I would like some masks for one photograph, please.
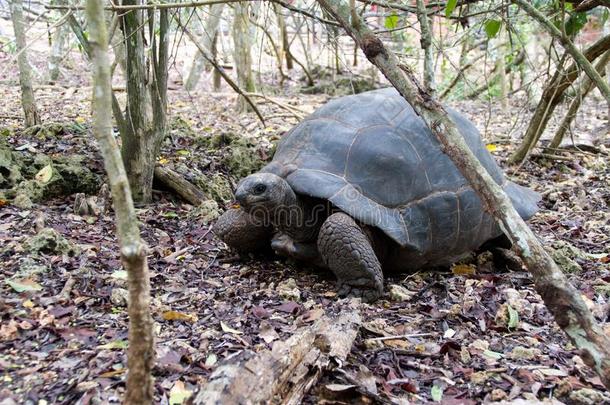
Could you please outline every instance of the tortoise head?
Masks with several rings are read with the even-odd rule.
[[[288,183],[282,178],[274,174],[268,173],[255,173],[245,178],[239,183],[235,194],[237,202],[248,212],[253,215],[260,218],[272,218],[277,209],[282,207],[291,201],[294,197],[294,193]]]

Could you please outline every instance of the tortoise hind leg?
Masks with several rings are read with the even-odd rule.
[[[344,213],[335,213],[327,218],[320,231],[318,238],[318,249],[326,265],[331,269],[338,279],[339,294],[353,296],[362,297],[364,301],[371,302],[381,297],[383,293],[383,276],[380,263],[366,234],[351,217]]]
[[[272,227],[264,224],[254,218],[242,209],[231,208],[221,215],[213,227],[214,233],[229,246],[241,253],[263,251],[269,248],[272,234]]]

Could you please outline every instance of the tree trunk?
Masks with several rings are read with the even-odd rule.
[[[423,77],[424,85],[430,95],[434,95],[436,90],[434,68],[432,41],[433,34],[430,28],[429,20],[427,15],[427,11],[423,0],[417,0],[417,15],[420,27],[420,39],[421,47],[424,52],[424,73]]]
[[[67,27],[63,24],[55,28],[52,38],[51,51],[49,58],[48,64],[49,76],[49,80],[52,84],[59,78],[60,72],[60,65],[63,55],[63,51],[65,46],[67,31]]]
[[[566,51],[574,60],[586,73],[596,85],[608,103],[610,103],[610,87],[601,77],[591,64],[589,60],[583,55],[568,36],[557,28],[557,26],[543,14],[530,2],[523,0],[512,0],[512,2],[518,5],[528,14],[539,22],[552,37],[559,41]]]
[[[608,19],[605,24],[603,29],[604,35],[609,36],[610,36],[610,19]],[[610,64],[606,64],[606,79],[608,83],[609,87],[610,85]],[[610,128],[610,102],[608,102],[607,105],[608,109],[607,116],[607,127]]]
[[[500,80],[500,76],[498,71],[499,65],[496,63],[491,73],[491,78],[484,84],[474,90],[466,96],[466,98],[473,99],[479,96],[491,86],[496,83]],[[522,64],[525,58],[525,51],[521,50],[519,54],[515,58],[508,66],[505,66],[504,73],[506,75],[510,73],[514,69]]]
[[[122,263],[128,274],[129,294],[129,330],[128,369],[125,404],[144,405],[152,404],[154,400],[152,370],[154,363],[154,346],[153,321],[150,311],[150,284],[146,254],[146,246],[141,240],[135,211],[128,181],[119,150],[112,133],[112,112],[111,108],[112,98],[110,65],[107,51],[108,41],[104,18],[103,4],[101,0],[87,0],[86,11],[89,22],[89,33],[91,41],[93,72],[93,109],[94,115],[93,132],[99,144],[111,189]]]
[[[283,13],[282,15],[283,9],[279,4],[274,4],[274,9],[277,16],[277,19],[279,31],[281,37],[282,51],[286,64],[286,69],[291,70],[294,68],[293,59],[290,49],[290,43],[287,30],[285,19]]]
[[[570,128],[572,121],[576,116],[581,104],[582,100],[584,100],[593,87],[593,83],[588,76],[585,75],[582,79],[580,86],[579,86],[566,114],[563,119],[548,148],[555,149],[559,147],[566,133]],[[595,67],[596,69],[602,76],[606,74],[605,69],[607,68],[610,57],[610,51],[608,51],[600,58]]]
[[[500,85],[500,100],[502,108],[506,113],[509,107],[508,94],[508,87],[506,67],[505,59],[506,55],[506,30],[504,26],[501,26],[498,41],[499,43],[497,59],[498,72]]]
[[[24,27],[23,22],[23,5],[22,0],[10,0],[10,12],[15,36],[16,50],[18,54],[17,58],[19,71],[19,79],[21,90],[21,101],[24,112],[25,124],[26,128],[41,124],[41,120],[39,114],[36,104],[32,82],[32,70],[27,57],[27,47]]]
[[[530,121],[522,142],[509,159],[509,163],[514,164],[519,163],[526,159],[530,152],[536,145],[546,126],[555,108],[561,102],[564,91],[571,86],[578,77],[580,70],[577,63],[572,63],[566,70],[558,68],[546,86],[534,113]],[[610,47],[610,35],[600,39],[584,51],[584,55],[588,61],[593,61],[607,51]]]
[[[214,4],[210,6],[209,13],[204,25],[200,43],[209,54],[212,54],[212,49],[218,33],[218,30],[223,9],[225,4],[221,3],[219,4]],[[208,70],[212,67],[206,61],[198,50],[194,55],[190,70],[184,83],[184,86],[187,91],[192,91],[198,83],[204,70]]]
[[[542,62],[540,57],[542,53],[538,38],[538,34],[535,32],[531,32],[527,37],[525,46],[526,58],[526,62],[520,66],[521,85],[525,86],[529,106],[534,107],[540,100],[542,93],[542,87],[540,84],[540,80],[536,77],[537,73],[537,70]]]
[[[151,48],[149,61],[146,60],[142,11],[136,10],[124,14],[122,18],[122,29],[126,40],[127,62],[127,106],[126,123],[121,134],[123,159],[129,180],[134,200],[143,203],[149,203],[152,198],[152,185],[156,158],[166,130],[168,39],[168,23],[167,9],[160,10],[158,42],[155,32],[154,9],[148,17]],[[138,5],[138,0],[124,0],[123,5]]]
[[[213,69],[213,91],[218,92],[221,88],[221,79],[222,77],[218,69]],[[218,60],[218,38],[220,34],[217,30],[217,32],[212,43],[211,55],[214,60]]]
[[[585,362],[597,372],[606,387],[610,387],[610,339],[596,323],[577,290],[573,287],[514,208],[509,198],[489,174],[472,152],[443,107],[425,92],[409,67],[399,64],[398,59],[384,45],[359,17],[352,0],[351,7],[342,0],[318,0],[322,7],[332,14],[358,43],[369,60],[375,64],[413,108],[435,135],[442,146],[444,152],[448,155],[482,200],[487,208],[513,243],[518,253],[533,276],[535,287],[558,324],[568,336]]]
[[[256,92],[256,88],[252,72],[251,47],[251,35],[249,27],[248,3],[236,3],[233,5],[234,9],[233,32],[234,50],[233,50],[235,66],[237,72],[238,84],[241,89],[246,92]],[[251,111],[250,106],[242,96],[238,96],[238,99],[236,108],[238,112],[242,112]]]

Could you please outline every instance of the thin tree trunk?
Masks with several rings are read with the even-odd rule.
[[[540,65],[541,47],[538,42],[537,33],[533,32],[527,36],[525,47],[525,51],[527,55],[526,62],[520,66],[521,85],[526,86],[525,88],[528,100],[528,105],[532,107],[538,103],[542,94],[542,87],[540,84],[540,80],[536,78]]]
[[[286,78],[286,75],[283,70],[283,62],[284,60],[282,48],[277,45],[273,37],[265,25],[261,25],[254,21],[251,21],[252,24],[263,32],[269,42],[269,44],[272,49],[273,54],[276,58],[277,65],[280,76],[280,84],[283,84]]]
[[[103,4],[101,0],[87,0],[86,11],[89,22],[89,32],[91,41],[93,72],[93,110],[94,114],[93,131],[101,150],[111,190],[116,219],[117,236],[119,240],[122,263],[128,274],[129,292],[129,332],[128,369],[125,404],[146,405],[153,403],[153,379],[151,374],[155,356],[154,351],[153,321],[150,311],[150,284],[145,245],[141,240],[135,211],[128,181],[119,150],[112,133],[112,112],[111,108],[112,98],[110,65],[107,51],[108,41],[104,18]]]
[[[249,26],[248,3],[234,3],[234,10],[233,33],[234,48],[233,52],[239,87],[246,92],[256,92],[256,88],[252,72],[251,47],[251,36]],[[236,108],[238,112],[242,112],[251,111],[250,106],[242,96],[238,96],[238,99]]]
[[[221,81],[222,77],[218,69],[213,69],[213,91],[218,92],[221,88]],[[213,60],[218,60],[218,38],[220,34],[217,30],[217,32],[212,43],[211,56]]]
[[[282,13],[283,9],[278,4],[274,4],[274,9],[277,16],[278,26],[281,39],[282,49],[282,53],[286,63],[286,68],[291,71],[294,68],[293,59],[290,49],[290,43],[287,30],[285,19]]]
[[[508,95],[508,87],[506,67],[505,59],[506,51],[506,36],[505,34],[506,30],[504,26],[501,26],[498,41],[499,43],[497,64],[498,68],[497,71],[498,71],[500,86],[500,100],[502,108],[505,112],[507,111],[509,106]]]
[[[167,9],[161,9],[159,13],[158,36],[155,32],[157,26],[154,22],[155,10],[148,10],[148,16],[150,39],[150,59],[147,63],[145,55],[144,34],[142,12],[138,10],[125,13],[122,17],[123,34],[126,39],[127,63],[127,106],[126,123],[121,134],[123,159],[127,172],[134,200],[143,203],[151,202],[155,162],[166,130],[167,108],[168,31],[169,27]],[[137,4],[137,0],[124,0],[123,5]]]
[[[565,70],[558,68],[553,76],[547,84],[528,126],[522,142],[509,159],[509,163],[514,164],[519,163],[526,159],[530,152],[536,145],[546,126],[555,108],[561,101],[564,91],[571,86],[573,82],[577,79],[580,71],[578,64],[574,62]],[[593,61],[604,53],[610,49],[610,36],[606,36],[596,42],[584,51],[584,55],[589,61]]]
[[[610,36],[610,19],[608,19],[605,24],[603,29],[604,35]],[[606,64],[606,79],[609,85],[610,85],[610,64]],[[607,117],[607,125],[610,129],[610,102],[607,103],[608,108]]]
[[[510,239],[532,275],[538,292],[558,324],[568,336],[580,353],[584,361],[597,372],[606,387],[610,387],[610,339],[596,323],[577,290],[570,283],[514,208],[509,198],[493,179],[468,147],[463,138],[443,107],[426,93],[418,82],[410,68],[399,64],[398,59],[384,45],[359,17],[352,0],[351,7],[342,0],[318,0],[322,7],[332,14],[335,18],[358,43],[369,60],[375,64],[400,93],[406,99],[435,135],[445,151],[479,196]]]
[[[566,36],[530,2],[523,0],[512,0],[512,2],[518,5],[543,26],[549,34],[559,41],[565,49],[572,57],[582,70],[584,70],[598,88],[608,103],[610,103],[610,87],[601,77],[591,64],[589,60],[581,53],[570,39]]]
[[[49,76],[49,80],[51,83],[55,82],[59,78],[60,72],[60,65],[63,55],[63,51],[65,46],[67,31],[67,27],[63,24],[55,28],[52,38],[51,51],[49,58],[48,64]]]
[[[424,52],[424,85],[430,95],[434,95],[436,91],[433,56],[432,51],[432,35],[425,5],[423,0],[417,0],[417,15],[420,27],[420,39],[421,47]]]
[[[16,49],[18,53],[17,57],[19,72],[19,79],[21,90],[21,101],[24,112],[25,126],[30,127],[41,124],[41,120],[39,114],[36,104],[32,82],[32,70],[27,57],[27,47],[23,22],[23,5],[22,0],[10,0],[10,11],[15,37]]]
[[[466,98],[473,99],[480,95],[491,86],[496,83],[500,80],[500,76],[498,72],[499,65],[496,63],[491,73],[491,78],[484,84],[474,90],[466,96]],[[505,75],[509,73],[522,64],[525,58],[525,51],[521,50],[520,52],[510,64],[504,68]]]
[[[212,48],[217,35],[223,9],[225,5],[224,3],[210,5],[209,14],[205,22],[200,42],[203,48],[211,54]],[[210,66],[198,50],[193,58],[190,70],[184,83],[184,86],[187,91],[192,91],[198,83],[204,70],[209,70]]]
[[[582,79],[582,81],[571,103],[567,112],[553,138],[549,146],[550,149],[555,149],[559,147],[566,133],[569,129],[574,118],[575,118],[583,100],[593,88],[593,83],[588,76],[585,75]],[[596,64],[595,68],[602,76],[606,74],[605,69],[607,68],[610,57],[610,51],[607,51]]]

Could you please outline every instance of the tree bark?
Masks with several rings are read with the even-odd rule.
[[[195,206],[201,205],[206,199],[206,197],[202,190],[188,181],[179,174],[168,168],[157,165],[154,171],[155,179],[163,185],[176,193],[186,201]]]
[[[215,4],[210,6],[209,13],[204,25],[200,42],[203,48],[210,54],[212,54],[212,49],[217,36],[221,17],[225,4]],[[208,70],[211,66],[198,50],[193,58],[190,70],[184,83],[184,86],[187,91],[192,91],[198,83],[204,70]]]
[[[423,78],[424,85],[430,95],[434,95],[436,91],[434,68],[432,42],[432,33],[430,26],[426,8],[423,0],[417,0],[417,16],[420,27],[420,39],[421,47],[424,52],[424,73]]]
[[[127,61],[127,92],[126,123],[121,134],[123,159],[128,176],[134,200],[143,203],[149,203],[152,198],[152,186],[155,163],[166,129],[168,42],[168,32],[169,26],[167,9],[159,10],[158,41],[155,33],[154,10],[149,11],[150,55],[150,59],[146,61],[142,11],[134,10],[123,14],[122,19],[123,34],[126,41]],[[138,0],[124,0],[124,5],[137,4]]]
[[[251,36],[249,26],[248,3],[234,3],[234,10],[233,31],[234,49],[234,58],[239,87],[246,92],[256,92],[256,88],[252,72],[251,47]],[[238,96],[236,108],[238,112],[242,112],[251,111],[250,106],[242,96]]]
[[[238,357],[238,361],[219,366],[212,374],[193,400],[194,405],[213,404],[300,404],[304,395],[317,381],[324,371],[330,370],[345,360],[350,351],[358,332],[361,322],[359,309],[352,304],[335,317],[323,316],[312,325],[299,328],[288,340],[274,343],[272,350],[266,350],[258,353],[244,352]]]
[[[509,163],[514,164],[519,163],[526,159],[530,152],[534,148],[543,132],[555,108],[561,102],[564,91],[571,86],[573,82],[577,79],[580,71],[578,64],[574,62],[565,70],[558,68],[546,86],[534,113],[530,121],[522,142],[509,159]],[[596,42],[584,51],[584,55],[588,61],[593,61],[610,49],[610,35],[602,38]]]
[[[547,18],[529,2],[525,0],[512,0],[512,2],[518,5],[541,24],[545,28],[547,32],[559,41],[574,60],[586,73],[598,88],[608,103],[610,103],[610,87],[593,67],[588,59],[581,53],[570,39],[565,35]]]
[[[367,57],[385,76],[411,105],[438,139],[444,151],[451,159],[476,192],[509,238],[532,275],[538,292],[558,324],[568,336],[580,353],[584,361],[597,372],[606,387],[610,387],[610,339],[596,323],[577,290],[570,283],[514,208],[509,198],[484,168],[469,148],[442,105],[427,94],[408,67],[400,64],[397,59],[362,21],[355,9],[354,0],[351,0],[351,7],[342,0],[318,0],[322,7],[334,17],[358,43]]]
[[[128,181],[119,150],[112,133],[112,98],[110,66],[107,50],[108,44],[102,0],[87,0],[86,11],[89,22],[90,43],[92,51],[93,77],[93,110],[94,114],[93,131],[101,150],[112,194],[122,263],[128,274],[128,280],[130,297],[128,310],[130,323],[129,330],[128,369],[125,404],[146,405],[153,403],[153,380],[151,373],[154,362],[154,348],[153,321],[150,312],[150,284],[146,254],[146,246],[141,240],[135,211]]]
[[[549,149],[555,149],[559,147],[566,133],[569,129],[574,118],[575,118],[583,100],[593,88],[593,83],[588,76],[585,75],[582,80],[571,103],[567,112],[553,138],[549,145]],[[610,58],[610,51],[607,51],[596,64],[595,68],[600,74],[602,76],[606,74],[605,70],[608,65],[608,62]]]
[[[48,66],[49,76],[49,80],[52,84],[59,78],[60,72],[60,65],[63,55],[63,53],[67,31],[66,26],[62,24],[56,28],[52,36],[51,52],[49,57]]]
[[[41,124],[39,113],[36,105],[32,81],[32,70],[27,57],[27,45],[25,35],[25,31],[23,23],[23,5],[22,0],[10,0],[10,11],[15,37],[15,41],[17,53],[17,57],[19,72],[19,79],[21,90],[21,101],[24,114],[26,128]]]
[[[284,57],[286,63],[286,67],[288,70],[292,70],[294,66],[293,62],[293,58],[290,49],[290,43],[287,30],[285,19],[282,13],[282,8],[278,4],[274,4],[274,9],[277,16],[278,26],[281,39],[282,49],[282,53]]]
[[[501,106],[506,113],[508,109],[508,85],[506,67],[505,59],[506,51],[506,36],[505,34],[506,30],[504,26],[501,26],[498,38],[499,45],[498,50],[497,61],[498,71],[500,86],[500,98]]]
[[[500,79],[499,68],[499,64],[496,63],[491,73],[492,77],[484,84],[474,90],[466,96],[466,98],[473,99],[479,96],[492,85],[496,83]],[[515,58],[508,66],[505,66],[504,73],[507,76],[514,69],[522,64],[525,58],[525,51],[521,50],[519,54]]]

